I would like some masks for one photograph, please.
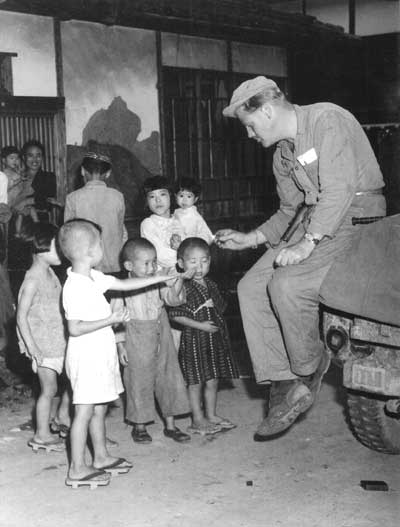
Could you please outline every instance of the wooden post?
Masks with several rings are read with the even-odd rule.
[[[65,105],[64,108],[58,110],[57,114],[54,118],[54,122],[55,168],[57,180],[57,200],[64,204],[66,195],[68,191],[67,170],[67,157],[66,136]],[[64,97],[63,70],[62,50],[61,29],[60,19],[53,17],[54,44],[55,54],[56,80],[57,84],[57,96]]]
[[[55,55],[56,79],[57,87],[57,97],[64,97],[63,72],[62,46],[61,35],[61,26],[59,18],[54,18],[53,21],[54,43]]]
[[[163,79],[162,56],[162,44],[161,33],[162,32],[158,31],[155,33],[156,37],[156,52],[157,74],[158,105],[159,111],[159,132],[161,152],[161,165],[162,175],[167,176],[166,148],[165,127],[164,102],[164,84]]]

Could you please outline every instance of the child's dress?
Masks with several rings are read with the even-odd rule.
[[[111,326],[109,326],[78,336],[69,336],[66,357],[66,371],[72,386],[74,404],[100,404],[115,400],[123,390],[114,333]],[[107,318],[111,315],[111,307],[104,296],[104,292],[111,288],[115,280],[114,277],[92,269],[90,278],[68,269],[68,277],[63,289],[63,304],[67,320],[95,321]]]
[[[177,260],[177,251],[171,248],[170,243],[171,237],[173,234],[177,234],[181,237],[182,241],[184,237],[182,228],[180,224],[174,217],[166,218],[153,214],[141,221],[140,230],[140,234],[154,245],[156,249],[158,266],[166,270],[175,267]]]
[[[62,289],[58,277],[50,267],[45,275],[29,269],[25,274],[24,283],[28,280],[34,280],[38,283],[38,287],[34,296],[27,316],[30,329],[33,338],[41,354],[32,358],[26,347],[19,330],[17,330],[19,342],[20,351],[32,359],[32,368],[36,372],[38,366],[49,368],[55,370],[59,375],[63,370],[66,345],[65,327],[61,309],[61,293]]]
[[[194,237],[198,237],[204,240],[209,244],[213,243],[214,237],[206,222],[197,210],[197,207],[194,205],[185,209],[181,208],[177,208],[174,212],[174,217],[180,224],[183,230],[183,238]]]
[[[184,316],[200,322],[211,321],[219,327],[219,331],[212,333],[186,326],[182,326],[182,333],[179,351],[179,360],[187,385],[198,384],[212,379],[227,378],[237,378],[238,374],[236,365],[231,350],[227,328],[222,314],[226,306],[217,286],[212,280],[205,278],[205,286],[194,280],[185,281],[186,297],[186,304],[169,309],[170,317]]]

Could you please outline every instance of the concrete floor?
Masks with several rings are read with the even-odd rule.
[[[340,400],[339,373],[331,368],[315,406],[281,438],[265,443],[254,443],[252,434],[263,413],[265,388],[257,388],[251,381],[236,381],[235,388],[220,391],[219,412],[237,423],[237,429],[215,436],[212,441],[195,435],[189,445],[179,445],[163,437],[161,422],[148,427],[154,442],[149,446],[134,445],[131,441],[128,427],[122,422],[122,409],[115,409],[108,419],[108,435],[121,443],[114,452],[131,459],[135,467],[129,474],[115,478],[109,486],[91,491],[87,489],[71,490],[64,485],[67,466],[66,453],[35,454],[25,445],[31,434],[27,432],[14,433],[9,430],[29,416],[30,402],[0,412],[0,527],[93,527],[282,527],[393,527],[399,525],[400,511],[400,456],[390,456],[370,451],[355,440],[347,426]],[[385,480],[389,486],[389,492],[364,491],[359,484],[362,479]],[[177,424],[185,428],[190,420],[184,419]]]

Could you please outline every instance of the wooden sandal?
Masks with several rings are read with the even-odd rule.
[[[65,481],[65,485],[72,487],[72,489],[77,489],[84,486],[90,486],[90,490],[94,490],[99,486],[108,486],[112,477],[103,470],[98,470],[82,478],[73,478],[67,477]]]

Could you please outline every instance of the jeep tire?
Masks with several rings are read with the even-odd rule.
[[[348,415],[353,433],[360,442],[370,449],[387,454],[400,454],[400,419],[387,413],[385,409],[385,403],[387,399],[381,396],[359,392],[347,389],[347,403]]]

